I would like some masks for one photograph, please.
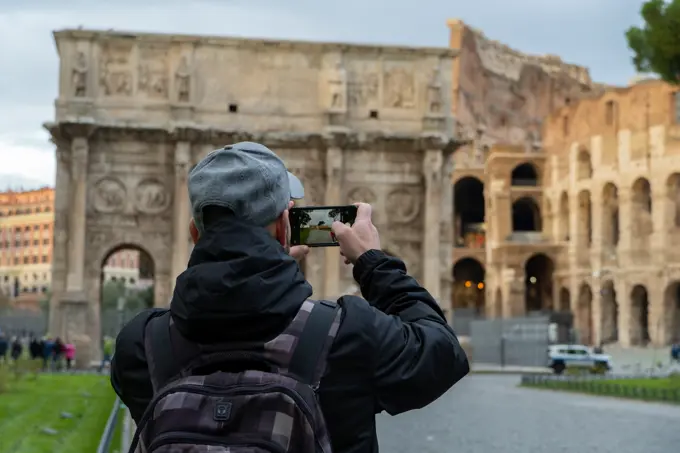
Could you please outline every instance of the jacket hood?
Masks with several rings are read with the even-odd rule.
[[[279,335],[292,320],[303,302],[312,295],[312,288],[306,281],[296,261],[286,253],[281,245],[264,229],[247,224],[237,219],[229,218],[210,226],[195,245],[191,255],[187,270],[178,276],[170,308],[175,325],[182,335],[189,340],[204,343],[242,341],[267,341]]]

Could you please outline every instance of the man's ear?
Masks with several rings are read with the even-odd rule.
[[[286,210],[276,219],[276,238],[279,243],[284,247],[286,247],[288,240],[288,230],[287,226],[288,218],[288,210]]]
[[[193,243],[195,244],[198,242],[200,235],[193,218],[190,220],[189,230]]]

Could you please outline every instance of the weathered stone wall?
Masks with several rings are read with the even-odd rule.
[[[660,82],[642,82],[628,87],[611,90],[596,98],[584,100],[557,110],[546,119],[544,133],[550,176],[544,185],[550,208],[542,214],[552,228],[544,231],[553,241],[564,245],[563,266],[558,267],[556,290],[564,294],[576,316],[577,325],[596,343],[617,340],[625,345],[645,343],[647,335],[654,344],[664,344],[680,338],[680,308],[677,291],[679,256],[674,245],[680,237],[679,205],[680,183],[680,127],[676,122],[675,88]]]
[[[448,22],[450,30],[450,47],[458,51],[459,56],[454,63],[452,80],[454,116],[463,130],[473,136],[478,128],[484,129],[485,144],[490,145],[496,142],[530,145],[540,138],[543,119],[552,111],[584,96],[601,90],[591,80],[587,68],[565,63],[559,57],[551,55],[539,56],[529,55],[516,51],[501,43],[489,39],[483,33],[468,26],[460,20],[452,20]]]

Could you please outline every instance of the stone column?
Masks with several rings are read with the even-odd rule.
[[[452,256],[452,252],[454,244],[454,230],[453,228],[454,202],[452,182],[452,174],[454,165],[453,152],[445,152],[443,160],[441,182],[441,201],[440,222],[441,226],[440,233],[440,304],[450,321],[452,313],[452,288],[453,284],[452,267],[453,263]]]
[[[343,150],[337,146],[332,146],[327,149],[326,156],[326,179],[325,200],[324,202],[326,206],[336,206],[342,204],[342,188]],[[324,278],[324,297],[329,298],[334,298],[340,295],[341,290],[339,286],[341,258],[338,247],[325,247]]]
[[[630,261],[633,242],[632,230],[635,219],[632,218],[633,212],[633,207],[631,190],[626,187],[619,187],[618,191],[619,207],[619,232],[618,255],[620,267],[626,267]]]
[[[66,289],[66,280],[68,269],[68,234],[71,185],[70,144],[58,139],[53,139],[57,147],[56,152],[56,181],[54,207],[54,223],[52,265],[51,295],[49,310],[49,331],[57,333],[63,331],[59,309],[59,302]]]
[[[191,219],[187,182],[191,156],[191,147],[190,143],[184,141],[176,142],[175,153],[175,170],[174,193],[173,226],[173,242],[171,276],[173,280],[172,288],[174,288],[174,279],[187,268],[188,256],[187,240],[190,217]],[[159,301],[159,303],[166,303],[166,301]]]
[[[423,236],[421,277],[425,287],[437,301],[441,303],[440,296],[440,287],[441,281],[440,262],[441,207],[442,173],[443,158],[441,150],[435,149],[425,150],[423,160],[424,192],[423,206],[425,210],[423,222]]]
[[[78,295],[84,300],[85,295],[84,280],[86,233],[87,174],[87,170],[89,147],[87,138],[78,137],[73,139],[71,145],[71,168],[72,188],[69,221],[68,250],[67,292],[71,295]]]

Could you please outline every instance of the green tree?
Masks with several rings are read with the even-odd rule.
[[[117,309],[118,299],[122,297],[125,299],[125,306],[126,310],[139,310],[153,306],[154,298],[154,286],[142,289],[130,288],[126,288],[124,283],[120,281],[113,281],[111,280],[104,283],[102,291],[102,309]]]
[[[629,48],[634,52],[633,63],[639,72],[656,74],[663,80],[672,84],[680,84],[680,0],[648,0],[641,6],[641,15],[645,24],[641,27],[630,27],[625,34]]]

